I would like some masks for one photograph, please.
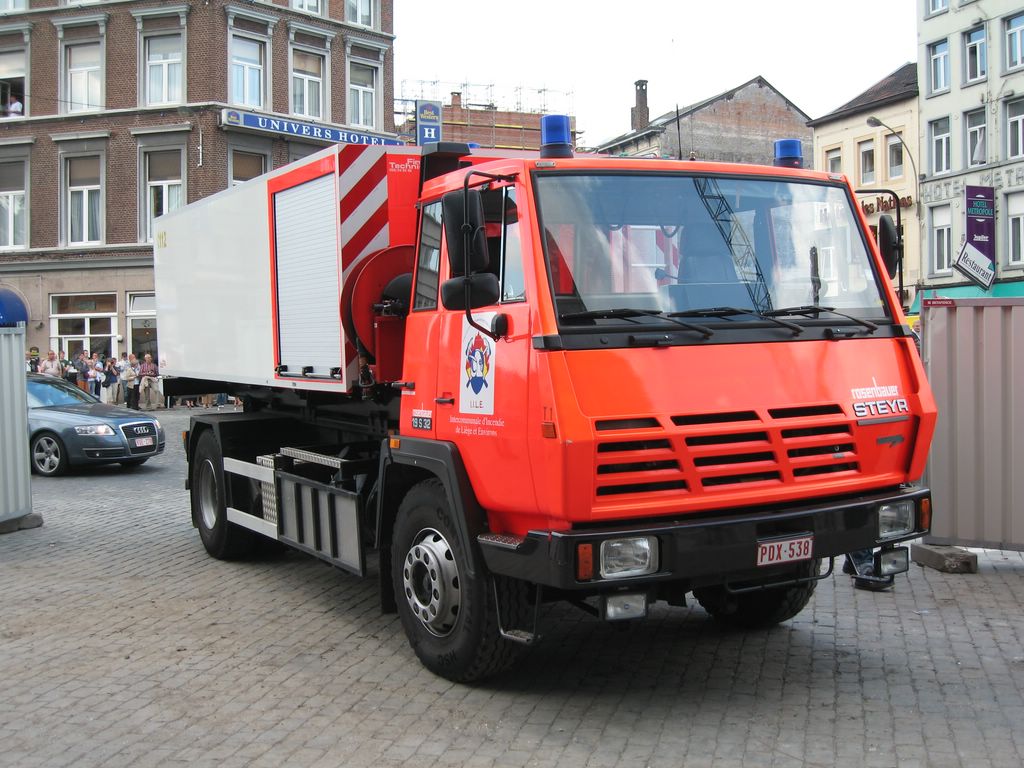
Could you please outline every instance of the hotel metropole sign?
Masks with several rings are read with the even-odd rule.
[[[225,127],[243,129],[275,135],[282,138],[305,138],[334,143],[342,143],[364,145],[390,145],[403,146],[404,142],[397,139],[359,132],[320,124],[308,123],[275,116],[224,108],[221,112],[221,125]]]

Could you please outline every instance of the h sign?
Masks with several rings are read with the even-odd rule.
[[[442,141],[442,107],[441,102],[416,100],[416,113],[417,145]]]

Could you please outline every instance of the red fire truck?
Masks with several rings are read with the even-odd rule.
[[[356,574],[377,573],[383,609],[397,610],[411,646],[429,670],[465,682],[500,672],[540,636],[538,609],[548,601],[567,600],[610,622],[642,619],[656,600],[684,606],[690,594],[716,620],[741,628],[767,626],[796,616],[841,554],[871,547],[877,578],[908,569],[906,542],[930,529],[930,491],[912,483],[922,475],[937,413],[911,333],[889,282],[900,250],[895,228],[883,215],[876,245],[845,177],[798,168],[575,156],[558,130],[539,154],[511,156],[454,144],[413,147],[336,146],[158,219],[155,256],[160,344],[168,393],[229,392],[244,400],[244,412],[196,415],[185,436],[193,521],[208,552],[219,559],[245,555],[267,540],[292,547]]]

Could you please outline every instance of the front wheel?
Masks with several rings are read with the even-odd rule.
[[[31,465],[32,470],[38,474],[45,476],[56,476],[64,474],[67,470],[69,465],[66,448],[58,436],[51,433],[40,433],[33,438],[30,445]]]
[[[471,682],[496,674],[510,667],[518,657],[521,647],[505,640],[499,635],[493,587],[480,559],[465,551],[460,540],[444,488],[439,480],[431,479],[415,485],[403,499],[396,518],[392,543],[392,580],[401,621],[410,644],[423,664],[435,674],[456,682]],[[498,582],[502,601],[502,615],[509,621],[521,620],[527,604],[525,584],[501,578]],[[475,577],[469,578],[470,564],[475,565]]]
[[[225,480],[223,470],[223,459],[218,441],[212,430],[206,430],[200,436],[190,464],[191,505],[203,544],[209,554],[218,559],[231,559],[249,554],[254,548],[255,534],[228,521],[225,500]]]
[[[694,590],[694,595],[700,604],[715,620],[724,625],[740,629],[753,629],[769,627],[794,617],[804,609],[813,595],[817,581],[808,581],[786,587],[736,594],[728,593],[724,587],[718,586]],[[818,575],[821,560],[813,560],[799,567],[795,573],[796,577],[809,577]]]

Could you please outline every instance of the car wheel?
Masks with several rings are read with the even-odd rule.
[[[33,437],[30,445],[31,465],[33,472],[45,476],[55,476],[65,474],[69,464],[66,448],[58,436],[52,433],[44,432]]]
[[[492,676],[510,667],[524,648],[500,638],[497,622],[497,610],[490,580],[482,563],[474,558],[476,577],[468,578],[473,553],[463,550],[444,488],[437,479],[420,482],[408,492],[399,508],[392,541],[392,578],[400,619],[410,644],[425,667],[441,677],[458,682],[470,682]],[[502,596],[503,613],[519,625],[526,610],[526,592],[522,582],[501,579],[496,584]]]

